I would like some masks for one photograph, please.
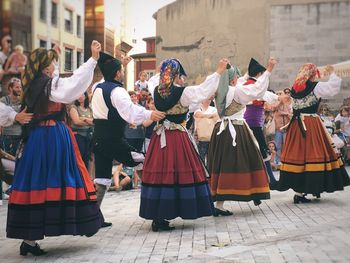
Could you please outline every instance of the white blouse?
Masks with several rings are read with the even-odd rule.
[[[341,86],[341,78],[339,77],[333,72],[330,76],[329,80],[325,82],[318,82],[315,88],[314,89],[314,94],[319,98],[326,97],[330,97],[335,95],[338,93],[339,93]]]
[[[52,85],[50,99],[52,101],[61,103],[68,104],[76,100],[87,90],[93,79],[94,70],[97,63],[95,59],[91,58],[77,69],[74,71],[72,76],[65,78],[60,78],[56,69],[55,75],[52,81]]]

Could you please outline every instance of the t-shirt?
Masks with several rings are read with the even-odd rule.
[[[92,125],[91,127],[88,123],[84,126],[79,126],[72,124],[71,126],[73,131],[80,135],[84,136],[88,136],[89,134],[92,130]],[[81,108],[76,106],[77,105],[72,105],[72,108],[74,108],[77,110],[78,114],[79,117],[92,118],[92,112],[90,108],[85,109],[87,110],[82,110]]]
[[[138,92],[142,90],[143,89],[147,88],[147,81],[142,82],[139,80],[138,79],[135,83],[135,91]]]
[[[8,127],[4,127],[3,130],[3,135],[10,135],[17,136],[21,135],[21,133],[22,129],[20,124],[16,122],[14,124]],[[10,98],[9,96],[4,96],[6,97],[1,98],[0,101],[6,105],[11,107],[14,111],[19,112],[20,112],[21,106],[21,102],[20,100],[16,102],[13,103]]]

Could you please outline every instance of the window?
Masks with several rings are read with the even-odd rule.
[[[80,37],[81,37],[81,16],[79,15],[77,15],[77,36]]]
[[[40,3],[40,19],[44,21],[46,21],[46,0],[41,0]]]
[[[74,70],[72,68],[73,50],[72,49],[66,48],[65,49],[65,71],[70,71]]]
[[[57,26],[57,3],[53,2],[52,1],[51,17],[51,21],[52,25]]]
[[[73,14],[71,10],[65,9],[64,14],[65,26],[65,30],[69,32],[73,32]]]
[[[77,51],[77,67],[75,68],[79,68],[79,67],[82,63],[82,52]]]
[[[47,41],[43,40],[40,40],[39,43],[39,47],[46,48],[47,46]]]

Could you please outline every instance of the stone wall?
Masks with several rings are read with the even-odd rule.
[[[277,57],[280,63],[271,79],[271,88],[278,89],[291,85],[300,65],[305,62],[313,62],[319,65],[330,63],[335,63],[350,59],[350,0],[208,0],[178,0],[161,9],[156,13],[157,25],[156,50],[157,62],[170,57],[176,57],[182,62],[189,76],[189,84],[198,83],[215,70],[218,60],[222,57],[227,57],[245,72],[250,58],[254,57],[265,65],[270,55]],[[343,81],[343,92],[330,103],[342,103],[342,98],[350,97],[350,77]]]

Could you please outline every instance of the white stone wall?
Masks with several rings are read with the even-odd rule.
[[[330,3],[320,3],[293,5],[272,5],[270,8],[270,54],[279,59],[279,64],[271,79],[271,87],[276,90],[291,86],[300,66],[304,63],[310,62],[320,66],[327,64],[339,63],[350,59],[350,1]],[[343,100],[343,98],[350,97],[350,76],[344,77],[341,93],[329,100],[333,107],[337,107]]]

